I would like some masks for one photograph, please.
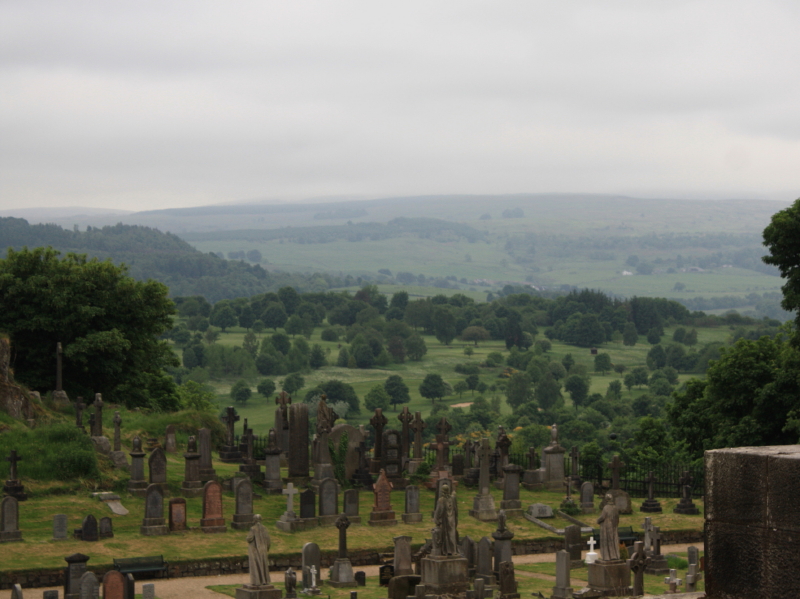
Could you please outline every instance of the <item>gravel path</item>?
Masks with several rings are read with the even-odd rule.
[[[196,577],[188,577],[164,580],[136,581],[136,593],[141,593],[141,584],[151,582],[155,583],[156,595],[159,599],[221,599],[223,595],[204,588],[211,585],[246,584],[249,580],[249,574],[237,574],[235,575]],[[513,561],[517,564],[555,562],[555,553],[541,553],[515,556]],[[50,588],[24,589],[25,597],[40,597],[45,590],[58,589],[60,597],[63,593],[63,587],[48,587]],[[663,554],[685,552],[689,546],[687,543],[680,545],[667,545],[662,547]],[[378,577],[378,565],[370,565],[356,568],[364,571],[368,577]],[[554,580],[554,577],[544,574],[521,572],[517,575],[539,578],[545,580]],[[277,582],[276,586],[283,587],[283,581],[281,573],[272,571],[273,585]],[[11,590],[2,590],[0,594],[0,599],[11,599]],[[695,545],[703,551],[703,543]],[[672,595],[677,598],[682,595]]]

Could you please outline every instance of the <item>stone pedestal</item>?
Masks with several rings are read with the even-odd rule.
[[[396,515],[394,511],[371,511],[368,523],[371,526],[392,526],[397,524]]]
[[[282,594],[280,590],[272,585],[244,585],[244,586],[236,589],[236,599],[281,599]]]
[[[239,446],[231,445],[232,446],[225,445],[220,448],[219,453],[219,458],[221,462],[228,463],[237,463],[241,462],[242,458],[242,454],[238,447]]]
[[[11,496],[17,499],[17,501],[24,501],[27,499],[27,495],[24,491],[24,487],[19,480],[7,480],[3,487],[3,496]]]
[[[267,450],[265,458],[265,469],[263,485],[264,491],[268,494],[281,494],[283,486],[280,469],[280,450]]]
[[[469,515],[481,521],[497,521],[497,512],[495,508],[494,500],[492,495],[488,493],[484,494],[480,493],[474,497],[473,504],[473,509],[469,511]]]
[[[337,588],[346,587],[354,587],[358,586],[355,580],[351,562],[348,558],[337,558],[330,569],[331,578],[325,582],[329,585]]]
[[[422,522],[422,513],[418,512],[419,513],[404,513],[400,515],[404,523],[408,524],[413,523],[417,523]]]
[[[544,480],[542,482],[545,488],[552,489],[562,489],[564,485],[565,472],[564,469],[564,456],[566,449],[557,444],[546,447],[543,450]]]
[[[670,569],[666,557],[663,555],[651,555],[650,560],[645,570],[645,574],[656,575],[668,575]]]
[[[588,585],[590,590],[601,594],[598,596],[628,596],[632,594],[633,590],[631,586],[631,575],[630,568],[627,562],[622,560],[603,561],[599,560],[595,562],[587,565],[588,575]]]
[[[201,530],[205,533],[223,533],[227,531],[224,518],[202,518],[200,522],[200,526]]]
[[[642,504],[640,508],[640,512],[651,513],[662,513],[663,510],[660,502],[654,499],[646,499]]]
[[[263,477],[260,466],[254,459],[251,463],[244,463],[239,466],[239,472],[245,474],[251,481],[256,482],[261,482]]]
[[[165,518],[144,518],[140,530],[140,534],[147,536],[157,536],[169,534],[169,529],[165,522]]]
[[[674,513],[688,515],[699,515],[700,511],[692,501],[691,498],[683,498],[676,507],[673,511]]]
[[[285,532],[295,532],[299,530],[303,530],[305,528],[303,520],[297,517],[294,513],[290,514],[284,513],[275,523],[276,528]]]
[[[145,479],[144,474],[144,460],[145,452],[133,450],[130,454],[132,461],[131,463],[130,478],[127,489],[133,496],[141,497],[145,496],[148,483]]]
[[[523,472],[521,485],[528,490],[540,490],[544,489],[543,479],[544,473],[544,469],[539,469],[535,470],[527,470]]]
[[[466,558],[459,556],[429,556],[421,559],[421,584],[425,589],[425,595],[464,595],[469,587],[468,572],[468,563]]]

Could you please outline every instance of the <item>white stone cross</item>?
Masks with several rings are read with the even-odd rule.
[[[311,575],[311,587],[312,589],[316,588],[316,577],[317,571],[315,565],[311,564],[313,565],[309,566],[309,571]]]
[[[673,592],[677,591],[677,587],[683,583],[682,579],[677,579],[677,570],[673,569],[670,569],[670,575],[664,579],[664,583],[670,585],[670,591]]]
[[[702,575],[697,571],[699,567],[695,564],[689,564],[687,573],[686,578],[686,591],[691,592],[695,591],[697,583],[702,579]]]
[[[590,548],[590,552],[594,552],[595,546],[597,543],[594,539],[592,535],[587,543],[588,544]]]
[[[289,482],[286,488],[282,490],[282,494],[287,495],[287,515],[294,515],[293,508],[293,501],[294,495],[299,492],[294,486],[292,482]]]
[[[598,554],[594,550],[596,544],[597,544],[592,535],[587,543],[590,547],[590,551],[587,552],[585,556],[585,563],[589,564],[597,562]]]

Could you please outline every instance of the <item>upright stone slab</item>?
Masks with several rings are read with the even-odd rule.
[[[580,493],[580,499],[581,503],[580,506],[583,514],[591,514],[595,512],[594,499],[594,487],[592,483],[588,481],[582,483]]]
[[[347,516],[351,524],[361,524],[361,518],[359,512],[360,508],[359,501],[359,493],[358,489],[349,489],[344,491],[343,496],[344,512]]]
[[[496,582],[492,565],[493,551],[492,540],[488,537],[484,536],[477,544],[476,572],[475,576],[484,579],[486,586],[494,586]]]
[[[420,494],[419,487],[415,485],[410,485],[405,488],[405,510],[401,517],[405,524],[422,522],[422,514],[420,511]]]
[[[337,557],[330,570],[330,579],[329,584],[334,587],[356,587],[357,584],[355,580],[351,562],[350,562],[347,551],[347,528],[351,525],[346,515],[342,513],[336,520],[335,525],[339,532],[339,543]]]
[[[304,403],[300,404],[293,404],[289,406],[289,431],[290,447],[288,463],[288,474],[289,478],[309,478],[309,449],[308,444],[309,426],[308,405]]]
[[[501,502],[501,508],[505,511],[507,518],[514,518],[521,517],[523,512],[520,497],[520,479],[523,469],[519,466],[515,464],[509,464],[503,468],[504,475],[503,498]]]
[[[97,578],[93,572],[85,572],[81,578],[80,583],[80,599],[99,599],[99,583]]]
[[[126,596],[126,587],[125,576],[120,572],[116,570],[110,570],[103,576],[103,599],[128,599]]]
[[[95,516],[89,513],[83,520],[80,528],[75,531],[75,536],[83,541],[94,542],[99,540],[98,522]]]
[[[164,451],[171,453],[177,453],[177,444],[175,430],[175,426],[171,424],[166,427],[165,438]]]
[[[338,487],[336,481],[332,478],[327,478],[320,481],[319,490],[319,502],[318,519],[320,526],[330,526],[334,525],[338,517]]]
[[[512,546],[511,541],[514,537],[514,533],[506,527],[506,516],[502,508],[498,514],[498,525],[497,530],[492,533],[492,537],[494,540],[494,576],[499,579],[499,574],[500,564],[504,562],[512,561]]]
[[[654,474],[651,470],[648,475],[648,496],[642,504],[639,510],[646,513],[662,513],[663,509],[659,501],[655,500],[655,478]]]
[[[68,537],[68,517],[64,514],[56,514],[53,518],[53,540],[66,540]]]
[[[468,571],[470,579],[475,578],[475,570],[477,554],[477,543],[474,541],[468,536],[461,537],[459,542],[461,555],[467,560]]]
[[[128,492],[139,497],[144,497],[148,484],[144,474],[144,459],[145,453],[142,449],[141,439],[137,436],[133,440],[133,447],[130,453],[131,460],[130,477],[128,485]]]
[[[499,575],[500,599],[519,599],[520,596],[515,578],[515,573],[513,561],[509,561],[500,563]]]
[[[45,590],[47,591],[43,591],[43,599],[59,599],[59,591],[57,590]]]
[[[64,587],[65,599],[80,599],[81,578],[86,571],[86,565],[90,557],[80,553],[76,553],[64,558],[68,565],[65,572],[65,585]]]
[[[161,487],[162,495],[167,495],[167,465],[166,456],[163,449],[159,447],[153,450],[148,459],[149,469],[149,485],[156,484]]]
[[[277,442],[278,438],[275,429],[270,429],[268,436],[268,444],[265,450],[264,464],[265,468],[264,479],[262,485],[265,492],[269,494],[278,494],[282,493],[283,487],[280,468],[282,451]]]
[[[96,392],[94,402],[95,411],[94,415],[95,417],[92,429],[92,437],[103,437],[103,424],[102,415],[104,404],[102,400],[102,395]]]
[[[571,555],[565,550],[556,551],[556,583],[553,588],[552,599],[573,599],[573,589],[570,584]]]
[[[304,544],[302,549],[301,560],[303,576],[303,590],[310,589],[314,586],[318,586],[322,585],[319,575],[321,571],[321,554],[319,546],[316,543],[310,542]],[[311,572],[312,566],[316,572],[316,585],[312,585]]]
[[[308,489],[305,491],[300,493],[300,517],[303,522],[304,528],[314,527],[318,525],[318,522],[316,514],[317,505],[316,504],[316,494],[312,489]]]
[[[694,546],[687,547],[687,560],[689,564],[699,565],[699,552],[698,548]]]
[[[113,526],[113,522],[111,518],[106,516],[100,519],[99,524],[99,538],[114,538]]]
[[[557,427],[555,424],[551,428],[551,444],[543,449],[544,473],[543,485],[549,489],[561,489],[565,476],[564,461],[566,449],[559,445]]]
[[[164,535],[169,533],[164,517],[163,496],[160,484],[150,484],[147,489],[145,499],[145,513],[140,530],[140,534],[150,536]]]
[[[182,498],[174,498],[169,501],[168,507],[169,515],[169,528],[170,532],[179,532],[187,530],[187,519],[186,500]]]
[[[383,465],[386,475],[390,482],[394,485],[401,481],[402,477],[402,460],[401,437],[401,432],[395,429],[386,429],[383,433]]]
[[[199,478],[201,482],[206,482],[212,480],[216,480],[217,476],[212,463],[212,452],[211,431],[206,428],[200,428],[197,434],[200,458],[199,471]]]
[[[209,481],[204,485],[203,508],[203,515],[200,525],[202,531],[206,533],[221,533],[227,530],[223,514],[222,497],[222,487],[217,481]]]
[[[359,429],[349,424],[337,424],[332,428],[328,438],[329,441],[338,451],[343,437],[347,435],[347,449],[344,466],[345,470],[345,479],[349,480],[353,478],[359,466],[359,456],[357,450],[364,437]]]
[[[19,506],[18,501],[15,497],[7,496],[0,501],[0,543],[9,542],[17,542],[22,541],[22,534],[19,528]]]
[[[155,591],[153,583],[146,583],[142,585],[142,599],[155,599]]]
[[[571,568],[578,568],[582,566],[582,550],[584,545],[582,540],[581,527],[577,525],[566,526],[564,535],[565,539],[564,544],[566,549],[570,556],[571,564]]]
[[[388,480],[385,471],[381,470],[373,489],[374,497],[374,502],[369,521],[369,526],[391,526],[397,524],[395,513],[392,509],[390,493],[392,489],[392,485]]]
[[[235,512],[231,524],[232,528],[240,530],[248,530],[255,523],[253,511],[253,488],[250,479],[244,478],[237,486],[235,492]]]
[[[184,480],[182,484],[181,493],[183,497],[189,498],[200,497],[203,491],[200,473],[200,454],[197,449],[197,442],[195,436],[190,436],[187,445],[187,450],[184,454],[185,468]]]
[[[488,439],[484,438],[481,443],[480,458],[480,467],[479,490],[473,501],[473,509],[469,511],[470,516],[482,521],[493,521],[497,520],[497,513],[495,509],[494,499],[490,492],[490,451]]]
[[[413,568],[411,548],[411,543],[412,537],[404,535],[394,537],[394,572],[395,576],[408,575],[413,574]]]

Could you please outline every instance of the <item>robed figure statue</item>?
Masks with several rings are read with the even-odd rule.
[[[250,582],[251,586],[260,586],[270,584],[270,577],[268,567],[268,553],[270,546],[270,539],[268,531],[261,523],[262,518],[260,514],[255,514],[254,519],[255,523],[251,528],[247,536],[249,564]]]
[[[437,546],[440,555],[446,556],[451,555],[455,555],[459,553],[457,529],[458,521],[458,510],[455,492],[453,494],[449,481],[442,484],[434,513],[434,523],[436,528],[436,532],[434,542]]]
[[[600,516],[596,522],[601,525],[600,538],[600,547],[603,561],[620,560],[618,528],[619,522],[619,511],[611,494],[606,494],[604,500],[604,506]]]

